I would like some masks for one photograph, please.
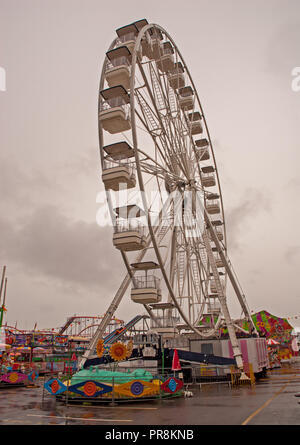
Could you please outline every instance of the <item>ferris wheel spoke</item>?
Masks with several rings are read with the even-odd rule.
[[[138,148],[138,152],[145,156],[145,159],[141,159],[141,164],[144,168],[152,170],[156,169],[162,176],[163,174],[165,179],[165,175],[168,175],[171,179],[176,180],[180,179],[180,177],[174,174],[167,169],[167,166],[164,166],[160,164],[149,155],[142,150]],[[150,164],[149,162],[145,161],[150,161]]]
[[[147,113],[148,119],[155,115],[159,123],[160,126],[155,129],[161,128],[161,133],[157,136],[161,139],[162,145],[167,151],[169,155],[169,159],[172,166],[172,157],[174,157],[174,152],[171,148],[174,144],[173,136],[174,132],[174,128],[172,128],[167,114],[166,116],[161,113],[158,109],[155,99],[155,90],[157,93],[157,88],[161,88],[159,90],[162,94],[162,95],[166,108],[168,103],[165,95],[163,91],[162,85],[160,80],[160,76],[158,76],[158,84],[156,84],[156,91],[153,82],[153,76],[151,76],[153,92],[151,89],[144,70],[140,67],[141,72],[153,106],[154,110],[150,107],[145,100],[146,99],[141,100],[141,91],[138,92],[138,99],[140,107],[147,107],[144,112],[144,117]],[[186,175],[187,172],[182,168],[182,164],[178,163],[179,167],[183,172]],[[148,127],[151,133],[151,122]],[[150,68],[154,72],[155,72],[154,68]],[[157,73],[154,74],[157,76]]]
[[[155,149],[158,150],[159,153],[165,164],[166,165],[170,168],[170,164],[163,153],[162,148],[158,145],[157,140],[157,136],[153,135],[153,134],[150,129],[146,120],[145,121],[136,109],[136,113],[140,121],[144,126],[147,131],[148,129],[149,134],[150,134],[155,146]]]

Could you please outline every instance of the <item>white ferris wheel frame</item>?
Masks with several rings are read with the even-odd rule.
[[[225,290],[227,274],[232,284],[243,312],[249,321],[254,334],[255,330],[245,298],[227,256],[227,242],[223,202],[219,177],[212,142],[203,109],[195,86],[187,66],[172,37],[160,26],[156,24],[148,24],[139,31],[132,54],[130,86],[130,113],[132,138],[136,170],[144,209],[147,219],[149,234],[147,238],[145,249],[139,252],[134,261],[141,262],[151,243],[155,253],[170,299],[189,329],[202,338],[206,338],[215,334],[221,323],[220,315],[214,328],[201,331],[187,316],[182,310],[167,273],[157,238],[159,231],[159,226],[152,226],[148,203],[146,197],[140,156],[141,150],[139,149],[136,119],[137,112],[136,107],[137,96],[136,89],[141,87],[136,86],[136,68],[141,68],[139,57],[142,40],[150,29],[160,30],[172,44],[176,53],[182,63],[191,85],[203,120],[217,181],[216,185],[221,205],[220,212],[222,217],[224,242],[220,242],[211,221],[210,216],[197,195],[197,202],[202,209],[205,226],[202,236],[202,241],[209,261],[208,265],[211,269],[216,284],[219,301],[232,344],[238,367],[242,369],[242,359],[235,331],[235,326],[230,316],[226,300]],[[91,355],[109,320],[113,316],[134,276],[134,272],[131,268],[126,253],[120,250],[122,257],[128,272],[110,305],[104,317],[83,358],[82,364]],[[225,286],[221,284],[219,274],[215,263],[211,245],[211,240],[215,243],[216,249],[224,264],[225,272]],[[103,130],[99,121],[99,142],[102,168],[104,164],[104,156],[103,149],[104,143]],[[115,219],[110,191],[106,190],[107,201],[113,224]],[[103,65],[100,83],[100,92],[104,88],[105,80],[106,59]],[[148,306],[144,305],[151,318],[155,319],[153,312]],[[115,47],[117,40],[115,39],[110,46],[109,51]],[[149,84],[147,87],[147,78],[144,77],[146,87],[149,93]],[[200,165],[198,161],[197,167],[200,178]],[[100,93],[99,91],[99,112],[100,110]],[[156,63],[150,60],[146,63]]]

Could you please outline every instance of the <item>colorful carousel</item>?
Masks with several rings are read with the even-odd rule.
[[[0,389],[7,388],[17,387],[22,386],[30,386],[34,385],[40,374],[34,369],[23,366],[18,366],[15,362],[16,355],[19,354],[11,350],[10,345],[6,345],[2,344],[2,348],[6,350],[0,350]]]
[[[130,357],[132,352],[132,343],[125,344],[120,342],[115,343],[106,351],[103,341],[99,340],[97,347],[97,353],[98,357],[108,354],[113,360],[109,367],[95,366],[91,366],[87,369],[81,369],[71,377],[65,375],[61,379],[55,378],[51,378],[45,383],[44,388],[58,400],[67,403],[79,403],[83,404],[87,402],[93,403],[112,402],[140,401],[181,397],[184,395],[183,386],[183,381],[172,375],[156,375],[144,369],[126,369],[119,366],[120,362],[124,361]]]
[[[3,389],[27,386],[34,386],[37,379],[38,379],[39,375],[36,371],[32,370],[27,373],[14,370],[9,367],[7,368],[3,366],[0,370],[0,389]]]

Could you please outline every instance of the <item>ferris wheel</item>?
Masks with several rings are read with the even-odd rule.
[[[221,188],[213,147],[204,113],[196,88],[186,64],[176,44],[167,31],[157,24],[150,24],[144,19],[116,29],[117,35],[107,51],[101,74],[99,97],[99,139],[102,176],[113,227],[112,245],[120,251],[127,270],[127,274],[109,308],[96,336],[91,344],[91,351],[105,324],[114,313],[127,289],[131,285],[130,297],[133,302],[144,306],[151,318],[151,328],[160,333],[193,333],[202,338],[218,336],[222,327],[227,327],[237,361],[242,362],[232,319],[227,306],[226,285],[229,277],[239,301],[242,311],[254,329],[246,301],[227,258],[226,228]]]

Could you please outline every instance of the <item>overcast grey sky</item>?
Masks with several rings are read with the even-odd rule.
[[[112,3],[94,0],[0,0],[0,66],[6,70],[7,91],[0,93],[0,138],[1,142],[0,167],[1,210],[0,217],[0,265],[6,264],[8,280],[7,321],[13,325],[18,320],[18,327],[31,328],[37,320],[38,328],[59,326],[73,313],[87,315],[104,313],[126,270],[117,250],[112,247],[112,228],[100,228],[96,223],[96,195],[102,189],[97,133],[97,97],[100,72],[104,57],[118,27],[145,17],[151,23],[159,23],[173,37],[189,68],[202,102],[212,137],[222,186],[228,234],[228,250],[251,309],[255,311],[265,309],[278,316],[300,315],[299,265],[300,261],[299,210],[300,177],[299,172],[300,94],[291,89],[291,70],[300,64],[300,4],[298,0],[214,0],[116,1]],[[140,309],[137,305],[129,304],[126,298],[116,315],[126,320]]]

